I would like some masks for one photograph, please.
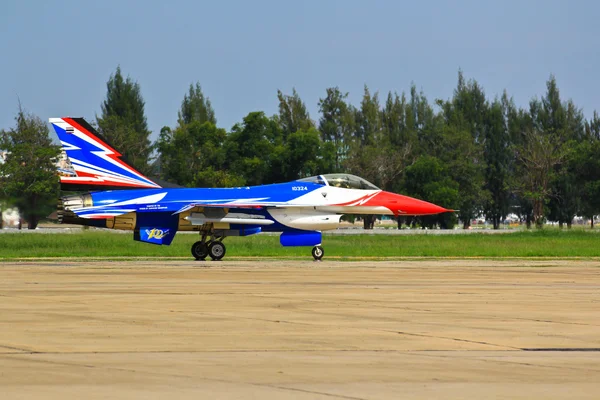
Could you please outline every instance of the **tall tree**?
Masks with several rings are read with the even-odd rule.
[[[587,140],[600,140],[600,117],[596,110],[594,111],[592,120],[586,122],[585,127],[585,132]]]
[[[500,222],[508,215],[510,197],[509,178],[511,165],[510,138],[507,123],[505,116],[508,112],[504,107],[511,107],[512,101],[508,100],[508,97],[505,91],[502,102],[496,99],[491,106],[487,118],[485,129],[484,151],[485,165],[485,188],[489,194],[484,207],[484,211],[487,218],[491,220],[494,229],[499,229]]]
[[[508,182],[511,194],[509,204],[517,215],[526,222],[527,229],[531,228],[534,219],[533,212],[533,205],[529,198],[525,197],[522,188],[522,180],[520,175],[520,171],[523,167],[517,156],[520,149],[524,147],[526,142],[527,137],[526,133],[535,130],[530,112],[522,108],[517,108],[507,95],[502,97],[503,109],[505,114],[504,117],[507,124],[510,141],[511,160],[508,178]]]
[[[60,153],[60,147],[53,144],[49,134],[48,125],[38,117],[25,112],[20,105],[16,118],[16,126],[7,131],[0,131],[0,150],[6,150],[6,159],[4,163],[0,163],[0,194],[10,204],[18,208],[21,215],[28,223],[28,229],[35,229],[40,219],[47,216],[55,209],[59,191],[59,182],[55,163]]]
[[[346,103],[347,93],[343,93],[336,87],[326,89],[326,97],[319,100],[319,109],[322,115],[319,122],[319,128],[323,141],[333,143],[335,150],[335,163],[334,167],[336,171],[342,170],[342,164],[347,156],[353,133],[355,124],[354,117],[355,113],[354,108]]]
[[[406,98],[403,92],[401,99],[397,93],[389,92],[385,103],[381,112],[381,120],[383,135],[389,140],[391,144],[396,145],[407,141],[405,136],[407,131],[406,124]]]
[[[356,110],[355,115],[356,126],[355,141],[358,148],[371,145],[381,139],[382,123],[380,106],[378,97],[378,93],[371,95],[366,84],[364,87],[363,100],[362,98],[360,109]]]
[[[415,84],[411,84],[410,97],[407,105],[408,109],[406,115],[406,126],[409,131],[416,134],[420,149],[420,153],[427,154],[437,154],[439,149],[440,135],[436,118],[436,114],[433,109],[423,91],[418,92]]]
[[[487,102],[483,88],[473,79],[466,81],[462,70],[459,70],[457,86],[454,91],[453,97],[451,101],[444,104],[444,113],[447,119],[456,124],[462,124],[464,128],[468,130],[476,143],[482,142],[484,134],[486,115],[488,108]]]
[[[484,189],[484,164],[481,144],[474,142],[470,132],[457,126],[446,125],[439,128],[442,135],[441,143],[446,150],[440,155],[440,159],[444,164],[453,180],[458,184],[459,196],[458,205],[453,208],[459,210],[458,215],[463,224],[463,229],[467,229],[471,224],[471,220],[481,215],[485,203],[489,195]]]
[[[577,187],[581,192],[581,198],[580,211],[582,215],[590,219],[591,223],[591,228],[594,228],[594,217],[600,214],[600,138],[584,141],[578,144],[575,150],[570,153],[571,160],[569,164],[575,175]]]
[[[359,109],[355,110],[355,130],[348,155],[343,164],[345,170],[363,177],[386,190],[392,190],[392,186],[399,181],[408,163],[412,161],[412,155],[413,143],[401,139],[407,139],[405,123],[405,104],[401,103],[398,95],[393,99],[390,92],[384,110],[380,106],[377,93],[372,95],[365,84],[362,102]],[[373,229],[376,217],[375,215],[363,216],[364,229]]]
[[[538,131],[550,136],[562,147],[565,154],[574,147],[576,142],[581,141],[585,135],[585,122],[582,111],[576,107],[572,101],[562,102],[555,76],[551,76],[546,84],[547,90],[541,100],[534,99],[531,103],[530,110],[534,125]],[[580,200],[580,192],[577,186],[574,171],[569,168],[568,162],[555,164],[551,186],[551,191],[548,203],[549,210],[548,219],[558,221],[561,227],[566,223],[569,228],[573,219],[579,208]],[[570,160],[567,156],[566,161]]]
[[[150,132],[148,128],[144,110],[145,104],[141,94],[140,86],[129,77],[123,78],[120,67],[117,67],[116,71],[109,79],[107,83],[107,95],[101,106],[102,116],[97,118],[97,123],[102,134],[115,148],[122,152],[124,157],[143,173],[148,171],[148,161],[152,148],[149,138]]]
[[[179,127],[195,122],[199,122],[201,124],[205,122],[209,122],[215,125],[217,124],[216,117],[209,98],[204,96],[199,81],[194,85],[190,83],[189,91],[184,96],[178,116],[178,123]]]
[[[277,95],[279,102],[279,113],[277,116],[277,120],[285,140],[289,135],[301,130],[306,132],[315,127],[314,121],[312,121],[305,105],[298,94],[294,87],[292,95],[285,95],[279,89]]]
[[[483,144],[484,140],[485,124],[489,107],[483,91],[475,80],[465,81],[462,71],[459,71],[457,86],[452,99],[444,102],[438,100],[438,105],[442,108],[441,117],[445,124],[438,129],[443,134],[435,146],[440,159],[445,161],[455,181],[459,184],[460,202],[458,206],[460,218],[465,229],[469,227],[472,219],[480,215],[483,210],[488,194],[484,187],[484,177],[485,169]]]
[[[577,188],[580,192],[580,207],[579,212],[584,216],[590,219],[591,223],[591,228],[594,228],[594,220],[595,216],[600,214],[600,117],[595,110],[593,116],[590,120],[585,122],[585,133],[584,140],[577,144],[570,154],[569,166],[576,180]]]
[[[369,176],[376,171],[379,166],[375,159],[384,146],[381,135],[382,127],[381,112],[377,93],[371,95],[367,86],[365,84],[364,93],[360,108],[354,110],[355,129],[349,142],[347,158],[342,163],[345,170],[372,180],[375,176]],[[376,141],[378,146],[375,148]]]
[[[534,129],[524,132],[524,139],[521,145],[516,148],[517,169],[516,172],[519,193],[533,205],[533,216],[536,227],[541,228],[547,215],[547,204],[552,193],[552,189],[551,184],[555,174],[555,168],[563,162],[565,158],[564,148],[555,137]]]

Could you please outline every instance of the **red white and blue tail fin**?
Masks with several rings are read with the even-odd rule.
[[[112,189],[145,188],[159,188],[162,187],[140,173],[123,159],[120,153],[107,143],[95,129],[82,118],[50,118],[50,122],[53,126],[70,161],[76,176],[61,176],[61,186],[67,190],[86,190],[93,189],[97,190]]]

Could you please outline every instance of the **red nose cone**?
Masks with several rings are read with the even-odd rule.
[[[392,211],[395,215],[432,215],[452,211],[431,203],[406,196],[384,191],[382,191],[368,201],[365,205],[370,206],[382,206],[387,208]]]

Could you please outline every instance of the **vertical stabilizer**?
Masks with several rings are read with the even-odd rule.
[[[100,190],[104,189],[151,188],[159,188],[162,187],[143,175],[123,159],[121,154],[117,151],[90,125],[82,118],[50,118],[50,122],[55,130],[77,176],[60,176],[61,184],[64,189],[70,190],[93,189]]]

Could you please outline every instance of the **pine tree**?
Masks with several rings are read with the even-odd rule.
[[[277,116],[277,121],[281,129],[284,139],[285,140],[289,135],[301,130],[308,131],[315,127],[314,122],[311,120],[305,104],[301,99],[295,89],[293,89],[292,95],[285,95],[279,89],[277,93],[279,104],[279,113]]]
[[[204,96],[200,85],[198,81],[196,85],[190,84],[189,91],[184,97],[178,116],[178,123],[180,127],[191,123],[195,121],[200,123],[209,122],[216,126],[217,122],[216,117],[209,98]]]
[[[462,71],[459,71],[458,82],[452,100],[438,102],[442,109],[440,117],[445,122],[438,129],[442,134],[437,143],[439,158],[447,163],[448,168],[454,179],[459,184],[460,202],[458,206],[460,218],[465,229],[469,227],[472,219],[476,218],[483,210],[487,194],[484,188],[484,152],[482,144],[484,138],[485,124],[489,106],[482,89],[475,80],[465,81]]]
[[[102,114],[97,120],[100,131],[103,135],[113,146],[117,150],[143,174],[149,170],[148,162],[152,148],[149,138],[150,134],[144,110],[145,104],[141,94],[140,86],[129,77],[123,78],[120,67],[117,67],[115,74],[111,75],[107,83],[107,95],[101,106]]]
[[[567,155],[570,149],[574,148],[576,143],[582,140],[585,135],[585,122],[582,111],[576,107],[572,101],[562,102],[555,76],[551,76],[546,84],[547,90],[541,100],[533,99],[530,107],[532,120],[537,131],[550,137],[551,141],[562,147],[561,153]],[[545,214],[548,219],[559,222],[561,228],[565,223],[569,228],[573,219],[580,207],[580,190],[577,185],[575,175],[569,167],[568,162],[555,163],[552,173],[552,180],[550,184],[551,189],[545,202],[547,206]],[[570,157],[566,157],[564,161],[568,161]]]
[[[355,114],[354,107],[346,103],[347,93],[343,93],[336,87],[326,89],[326,97],[319,100],[319,109],[322,115],[319,122],[319,129],[323,141],[333,143],[335,150],[335,163],[334,167],[336,171],[342,170],[342,164],[347,156],[355,127],[355,122],[354,118]]]
[[[507,216],[509,207],[510,193],[508,181],[508,176],[510,172],[511,155],[510,148],[510,138],[505,115],[504,105],[511,104],[506,93],[503,96],[503,101],[495,100],[492,104],[490,108],[485,126],[484,157],[485,159],[485,188],[489,194],[484,209],[486,218],[491,220],[494,229],[498,229],[501,221]]]

